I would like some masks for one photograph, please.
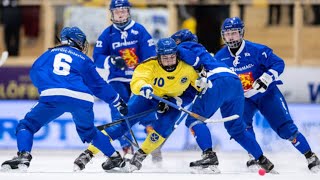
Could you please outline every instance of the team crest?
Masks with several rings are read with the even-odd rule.
[[[188,78],[186,77],[182,77],[180,82],[183,84],[187,82],[188,80]]]
[[[240,74],[238,75],[241,81],[243,88],[245,92],[251,89],[252,87],[252,83],[253,85],[254,79],[252,73],[253,72],[248,72],[246,73]]]
[[[159,135],[158,134],[154,132],[154,134],[153,132],[150,136],[150,140],[153,142],[157,142],[159,139]]]
[[[119,51],[119,52],[121,56],[125,61],[127,66],[128,66],[129,69],[135,69],[135,68],[138,64],[138,58],[136,54],[136,49],[134,48],[125,48],[127,49],[123,49]]]

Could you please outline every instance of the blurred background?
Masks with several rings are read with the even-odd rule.
[[[131,13],[134,20],[144,25],[156,41],[160,38],[169,36],[181,28],[186,28],[197,34],[199,40],[210,52],[215,53],[224,45],[220,35],[220,26],[225,18],[235,16],[241,17],[245,24],[245,39],[264,44],[272,48],[276,54],[285,60],[286,68],[281,78],[285,83],[280,87],[288,102],[291,113],[301,131],[307,136],[312,147],[319,153],[320,149],[320,45],[319,37],[320,31],[320,0],[129,0],[133,5]],[[102,31],[110,24],[109,0],[0,0],[1,4],[0,13],[0,52],[9,51],[9,58],[0,68],[0,149],[15,149],[15,125],[33,105],[38,97],[38,93],[32,84],[29,77],[29,69],[36,58],[48,48],[55,46],[57,42],[56,37],[64,26],[79,26],[87,35],[90,45],[88,56],[91,57],[94,43]],[[37,133],[34,145],[41,148],[75,148],[84,147],[78,139],[70,115],[65,115]],[[261,115],[257,113],[256,117],[257,135],[263,148],[273,151],[284,149],[283,146],[291,146],[289,142],[284,144],[271,130]],[[196,148],[193,138],[185,127],[182,125],[177,129],[175,142],[168,141],[163,148],[169,150],[192,149]],[[222,143],[229,140],[222,124],[211,125],[216,147],[225,150],[242,149],[235,143]],[[108,106],[98,101],[95,107],[97,125],[110,121]],[[145,136],[143,128],[139,126],[134,126],[140,143]],[[218,113],[213,117],[220,117]]]

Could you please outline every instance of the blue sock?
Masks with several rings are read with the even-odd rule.
[[[17,132],[16,137],[17,135],[17,141],[18,151],[21,152],[25,151],[27,152],[31,152],[32,147],[33,143],[33,132],[32,134],[29,130],[25,129],[21,129]]]
[[[311,149],[305,137],[300,133],[299,133],[296,138],[291,141],[291,142],[296,149],[302,153],[300,154],[305,154],[306,152],[311,151]]]
[[[96,147],[107,156],[110,157],[115,151],[114,147],[112,146],[108,137],[101,132],[97,130],[97,132],[96,137],[95,135],[92,141],[92,144]]]
[[[237,142],[248,152],[253,155],[256,160],[260,157],[263,153],[260,146],[252,134],[247,131],[242,131],[244,132],[233,137],[236,141]]]
[[[192,131],[194,132],[194,136],[196,140],[199,147],[204,151],[209,148],[212,148],[212,143],[211,134],[208,128],[205,124],[201,123],[202,124],[198,124],[192,127]]]

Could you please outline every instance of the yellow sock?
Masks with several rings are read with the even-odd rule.
[[[101,151],[93,145],[91,144],[90,144],[87,149],[89,150],[95,155]]]
[[[150,154],[152,152],[160,146],[162,145],[165,140],[165,138],[164,138],[154,130],[152,130],[148,135],[144,142],[142,143],[141,148],[146,154]]]

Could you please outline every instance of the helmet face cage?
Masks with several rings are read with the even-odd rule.
[[[235,17],[231,18],[227,18],[222,25],[221,32],[221,36],[225,43],[227,45],[231,48],[237,48],[241,45],[244,35],[244,24],[240,18],[238,17]]]
[[[187,29],[184,29],[180,30],[175,33],[170,37],[175,40],[176,44],[179,44],[183,42],[189,41],[198,42],[198,40],[197,36]]]
[[[89,45],[85,34],[77,27],[66,27],[64,28],[63,28],[60,34],[60,36],[61,44],[65,44],[76,48],[78,49],[82,52],[86,54],[88,51],[88,45]]]
[[[121,28],[122,27],[124,27],[129,23],[131,19],[130,8],[126,7],[121,7],[119,8],[118,8],[110,10],[111,12],[111,21],[116,25]],[[127,11],[126,14],[126,17],[121,20],[118,20],[118,16],[120,16],[125,15],[125,12],[123,11]],[[120,14],[122,15],[117,15]]]
[[[111,21],[120,28],[124,27],[129,24],[130,20],[131,20],[131,16],[130,11],[131,5],[128,0],[112,0],[110,6],[109,11],[110,9],[111,15]],[[121,20],[119,20],[119,17],[121,17]],[[125,16],[127,17],[122,17]]]
[[[175,42],[172,38],[163,38],[159,40],[157,44],[157,48],[158,62],[163,69],[168,72],[171,72],[175,70],[177,66],[179,61],[178,60],[176,57],[177,50],[177,46]],[[167,61],[164,65],[163,61],[164,62]]]
[[[158,61],[160,65],[165,71],[170,72],[174,71],[176,69],[177,65],[177,58],[175,53],[171,54],[161,55],[159,55],[159,57]]]
[[[225,44],[231,48],[237,48],[241,45],[243,38],[244,33],[244,29],[237,28],[235,29],[223,30],[221,31],[221,35]],[[231,38],[226,38],[226,36],[231,36]],[[235,35],[235,32],[239,34]],[[238,38],[233,38],[237,36],[238,36]],[[229,34],[231,35],[226,35]]]

